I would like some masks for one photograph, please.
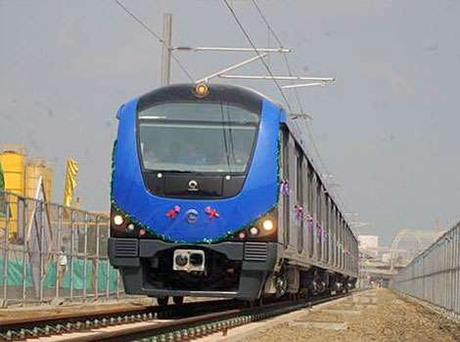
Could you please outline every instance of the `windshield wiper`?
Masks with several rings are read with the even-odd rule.
[[[164,170],[160,172],[175,173],[193,173],[193,171],[177,170]]]
[[[151,173],[193,173],[193,171],[179,170],[161,170],[151,169],[147,169],[144,171]]]

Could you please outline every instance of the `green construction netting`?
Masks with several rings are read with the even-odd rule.
[[[96,266],[92,261],[86,261],[86,285],[85,282],[85,261],[80,259],[74,259],[72,268],[69,261],[61,286],[63,289],[69,289],[71,284],[71,276],[73,279],[73,289],[82,291],[85,286],[87,291],[94,291],[93,287],[95,283],[94,275]],[[97,283],[99,292],[106,291],[108,284],[110,292],[115,291],[117,287],[117,279],[118,271],[108,264],[107,260],[101,260],[98,264],[98,272]],[[8,267],[7,286],[16,287],[23,287],[23,274],[24,270],[22,261],[8,260]],[[50,263],[47,270],[43,285],[45,289],[48,288],[55,288],[57,270],[56,263]],[[26,265],[26,274],[25,281],[26,287],[33,287],[31,265]],[[0,286],[4,286],[4,270],[5,264],[4,259],[0,256]]]

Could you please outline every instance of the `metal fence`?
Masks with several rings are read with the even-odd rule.
[[[449,316],[455,319],[460,319],[460,223],[448,231],[403,269],[394,277],[392,285],[397,291],[423,300],[438,307]]]
[[[109,219],[107,215],[94,213],[43,202],[39,200],[24,198],[11,193],[0,192],[0,305],[5,306],[14,304],[39,303],[48,303],[55,299],[71,301],[86,301],[119,297],[123,292],[118,272],[109,263],[107,253],[107,239],[109,235]]]

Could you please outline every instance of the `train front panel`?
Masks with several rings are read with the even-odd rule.
[[[222,85],[196,87],[192,85],[174,85],[153,91],[122,106],[118,114],[119,122],[117,139],[114,147],[111,196],[111,236],[109,240],[109,255],[111,263],[120,270],[126,291],[130,294],[143,294],[156,297],[175,296],[207,296],[254,299],[261,295],[265,281],[272,272],[279,258],[277,203],[279,194],[279,130],[283,113],[280,108],[261,95],[245,88]]]

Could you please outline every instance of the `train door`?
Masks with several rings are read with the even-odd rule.
[[[350,245],[351,240],[350,237],[350,231],[347,224],[347,229],[346,250],[346,255],[347,270],[350,271],[351,269],[351,262]]]
[[[309,224],[308,215],[310,212],[309,194],[308,163],[308,159],[303,155],[302,168],[302,173],[303,181],[302,179],[303,205],[303,249],[306,254],[309,247],[309,233],[308,226]]]
[[[323,185],[322,190],[322,222],[320,232],[321,243],[322,249],[322,261],[326,263],[327,263],[327,242],[326,238],[327,234],[327,214],[328,210],[327,203],[328,196],[325,188]]]
[[[318,176],[316,178],[317,182],[316,187],[316,220],[314,229],[315,233],[315,249],[316,257],[318,261],[322,260],[322,241],[321,237],[322,211],[322,200],[323,196],[322,191],[322,185]]]
[[[295,169],[296,177],[296,203],[297,207],[296,212],[297,239],[297,247],[298,253],[302,253],[303,249],[304,231],[303,206],[304,206],[303,195],[303,154],[300,146],[296,144],[295,146],[296,166],[296,171]]]
[[[342,217],[340,213],[338,213],[338,219],[337,217],[338,222],[337,231],[337,249],[338,253],[337,255],[338,263],[338,267],[341,268],[342,268],[342,261],[341,257],[342,253],[341,245],[342,241]]]
[[[327,205],[328,197],[323,187],[323,202],[322,200],[323,206],[323,223],[321,232],[322,236],[322,249],[323,253],[322,254],[323,258],[323,262],[327,263],[327,257],[328,259],[327,250],[327,238],[328,218],[328,207]]]
[[[328,224],[328,241],[327,239],[328,247],[328,261],[329,265],[333,265],[333,242],[332,238],[333,230],[334,214],[333,209],[334,205],[331,199],[329,197],[328,206],[328,217],[329,215]]]
[[[326,213],[325,211],[326,217],[326,221],[324,229],[325,229],[324,239],[325,253],[325,260],[329,265],[330,263],[330,199],[327,193],[325,197],[325,201]]]
[[[343,269],[344,269],[344,228],[344,221],[342,217],[340,217],[340,228],[339,233],[340,251],[340,268]]]
[[[289,236],[290,216],[289,181],[289,132],[284,126],[281,132],[281,164],[282,182],[285,182],[281,185],[284,187],[281,192],[282,194],[282,218],[283,236],[283,240],[285,248],[287,248],[289,244]]]
[[[332,240],[334,251],[334,267],[338,267],[338,249],[337,238],[338,222],[337,208],[338,207],[334,206],[334,227],[332,231]]]
[[[346,254],[345,252],[346,267],[347,271],[350,271],[350,258],[351,260],[350,253],[350,234],[347,225],[346,236]]]
[[[307,247],[310,259],[313,257],[314,249],[314,223],[313,219],[315,211],[314,205],[315,201],[315,193],[314,174],[312,166],[308,161],[307,172],[307,197],[308,209],[306,212],[308,216],[306,221],[307,227]]]
[[[342,266],[342,261],[341,257],[342,251],[341,245],[342,247],[342,219],[339,213],[338,218],[338,227],[337,234],[338,252],[338,266],[341,270]]]
[[[344,268],[347,272],[348,270],[348,257],[346,252],[348,249],[348,233],[346,229],[346,224],[344,227]]]

